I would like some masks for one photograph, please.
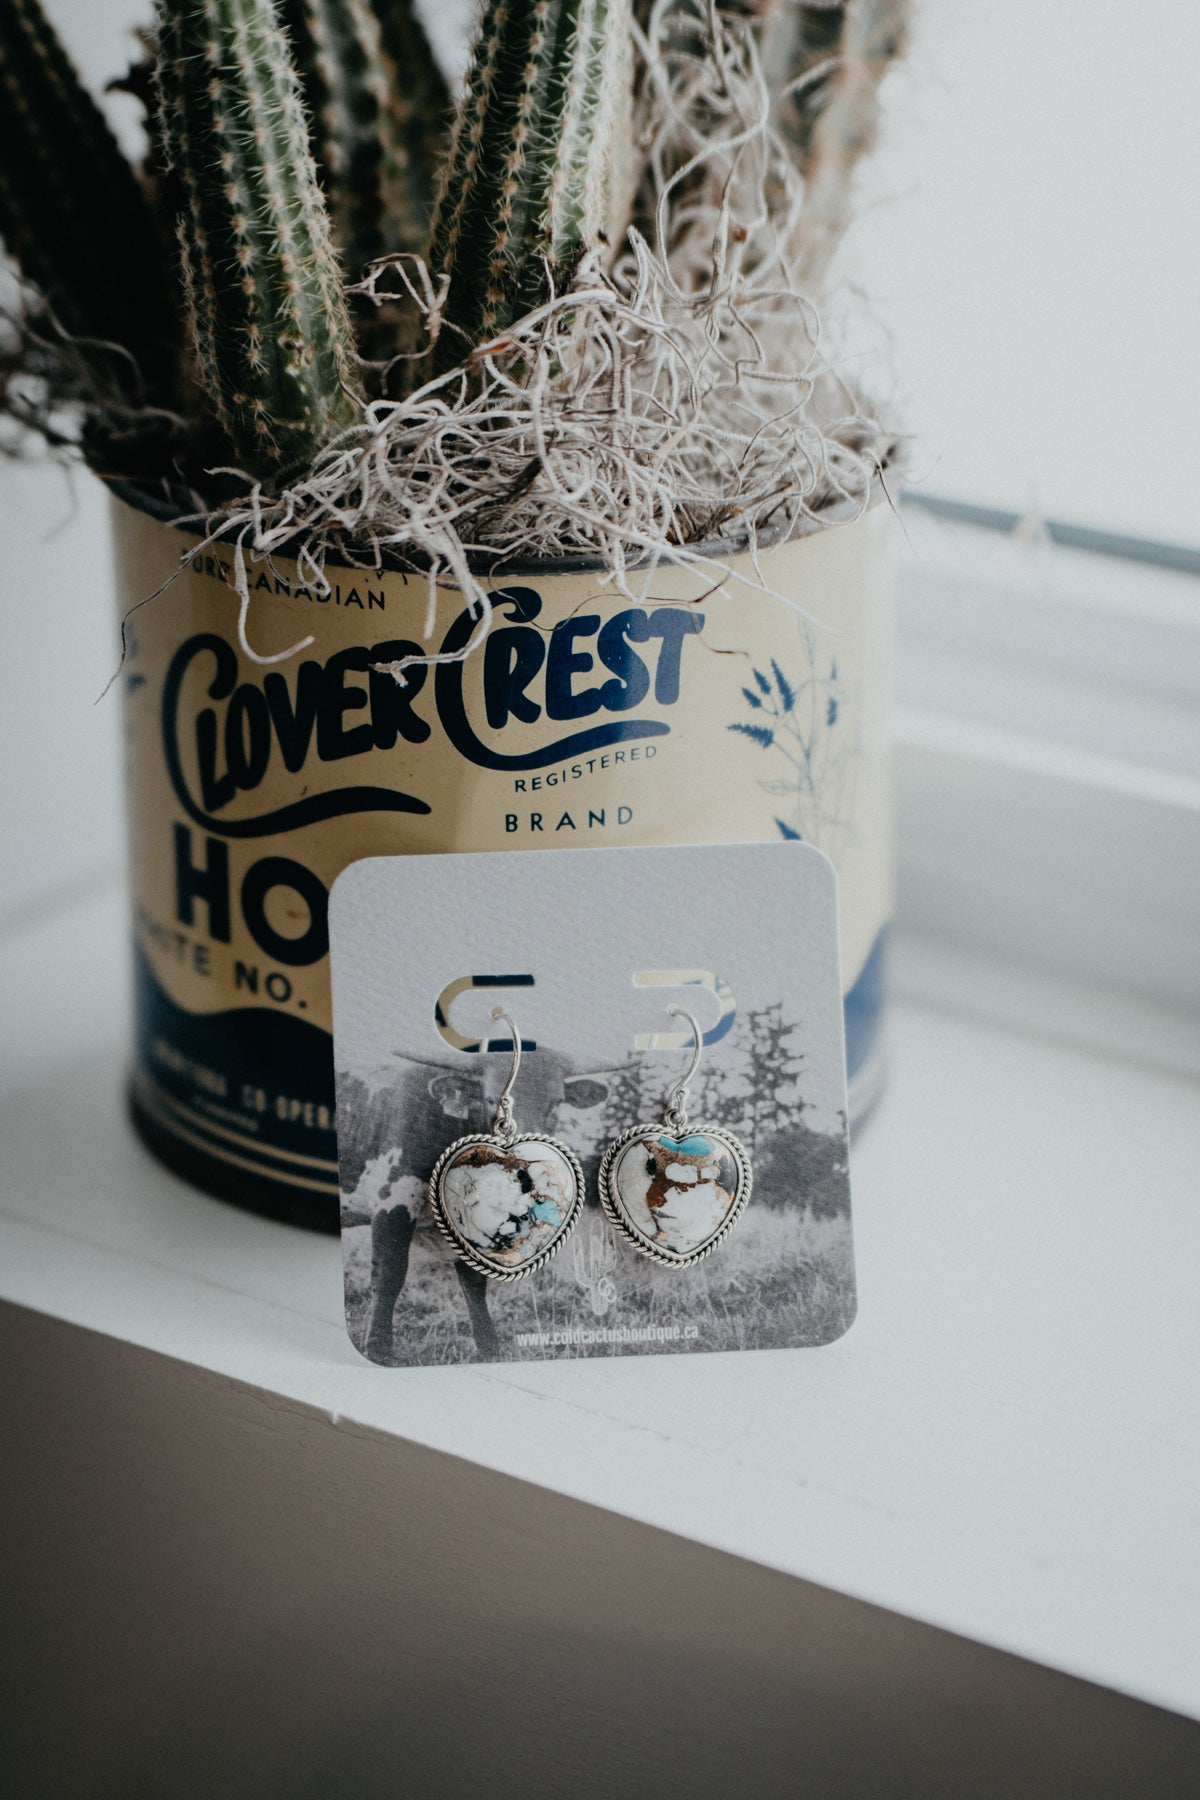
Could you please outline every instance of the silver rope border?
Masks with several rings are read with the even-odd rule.
[[[527,1131],[518,1133],[471,1133],[456,1139],[443,1150],[432,1172],[429,1183],[429,1200],[436,1228],[462,1261],[491,1280],[507,1284],[523,1279],[548,1262],[561,1248],[576,1226],[584,1206],[584,1177],[580,1162],[568,1145],[544,1132]],[[573,1173],[575,1184],[574,1200],[565,1223],[553,1243],[519,1269],[498,1268],[488,1257],[460,1237],[446,1215],[441,1187],[446,1168],[459,1152],[471,1146],[484,1146],[507,1149],[525,1141],[548,1145],[561,1154]]]
[[[646,1136],[676,1135],[662,1119],[632,1126],[611,1142],[606,1151],[599,1170],[599,1191],[602,1208],[609,1221],[623,1238],[640,1254],[661,1265],[676,1270],[694,1266],[712,1255],[739,1222],[753,1191],[753,1169],[749,1153],[739,1139],[723,1127],[702,1123],[686,1125],[687,1133],[710,1137],[724,1145],[733,1157],[740,1177],[739,1189],[729,1212],[714,1236],[706,1245],[684,1257],[669,1254],[642,1238],[625,1218],[612,1179],[613,1164],[629,1144]]]

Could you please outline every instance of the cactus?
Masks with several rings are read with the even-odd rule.
[[[392,205],[399,208],[389,223],[389,248],[423,252],[428,239],[453,108],[451,94],[411,0],[371,0],[380,31],[384,61],[392,77],[391,105],[398,122],[393,138],[395,168]]]
[[[821,0],[801,5],[795,0],[717,0],[717,13],[751,28],[757,39],[764,78],[772,103],[772,123],[804,182],[804,205],[791,247],[802,279],[811,284],[822,276],[850,215],[853,175],[860,159],[874,144],[879,125],[878,86],[891,64],[905,49],[912,0]],[[706,0],[682,0],[660,23],[659,47],[685,64],[699,54],[706,18]],[[640,230],[653,237],[657,182],[643,178],[637,217]],[[676,206],[694,201],[712,180],[721,183],[725,176],[695,169],[683,188],[676,188]],[[666,159],[662,178],[673,179],[695,152],[690,144]],[[643,33],[650,30],[655,0],[634,0],[635,15]]]
[[[834,4],[796,5],[789,0],[768,0],[761,14],[763,68],[775,101],[776,122],[805,180],[804,204],[794,248],[804,273],[811,278],[825,265],[849,218],[853,175],[859,160],[875,143],[879,120],[878,87],[889,67],[906,46],[911,0],[835,0]]]
[[[187,310],[202,384],[238,459],[255,476],[274,476],[303,463],[358,416],[352,338],[326,208],[311,154],[298,78],[270,0],[162,0],[159,12],[160,119],[164,156],[184,192],[180,236]]]
[[[487,339],[567,282],[583,252],[607,241],[621,162],[614,149],[626,121],[628,0],[487,0],[464,92],[456,114],[432,231],[429,259],[434,274],[449,278],[443,325],[436,352],[439,367],[453,366],[467,348]]]
[[[35,0],[0,0],[0,237],[25,276],[47,298],[63,328],[75,336],[117,343],[134,355],[149,384],[151,399],[165,400],[172,389],[177,351],[176,317],[152,212],[146,197],[98,107],[78,79],[70,61]]]
[[[365,0],[283,0],[281,12],[311,119],[311,144],[319,176],[329,203],[334,235],[350,276],[357,279],[366,263],[390,251],[423,249],[429,228],[434,189],[430,136],[444,123],[449,104],[446,88],[420,26],[404,0],[389,10],[395,35],[401,18],[407,21],[405,87],[410,92],[402,98],[397,73],[382,46],[380,21]]]
[[[666,81],[644,83],[634,156],[631,4],[645,27],[652,0],[485,0],[464,92],[450,123],[447,87],[410,0],[159,0],[155,80],[162,181],[143,188],[33,0],[0,0],[0,237],[71,335],[127,347],[149,380],[134,404],[178,400],[180,310],[149,194],[162,195],[177,214],[184,306],[196,374],[231,454],[245,471],[272,482],[304,466],[341,431],[361,421],[363,398],[338,246],[355,278],[369,259],[422,248],[442,298],[430,357],[411,354],[425,310],[418,283],[375,311],[359,301],[356,325],[377,386],[447,370],[568,284],[583,255],[623,243],[635,175],[639,223],[653,236],[662,186],[695,160],[709,102],[721,137],[721,69],[707,99],[702,55],[715,15],[749,21],[775,101],[775,150],[783,139],[805,181],[799,214],[775,153],[755,199],[755,159],[746,158],[749,210],[796,220],[795,269],[816,284],[847,218],[852,171],[877,131],[877,84],[905,39],[909,0],[681,0],[658,22]],[[706,278],[703,260],[691,267],[712,182],[722,203],[738,204],[734,154],[696,165],[672,194],[683,282]],[[85,342],[59,387],[94,422],[114,384],[92,379]],[[26,372],[52,352],[29,331]],[[147,69],[141,64],[123,84],[144,95]],[[212,441],[212,425],[191,435],[189,455]],[[662,96],[677,83],[678,116]]]

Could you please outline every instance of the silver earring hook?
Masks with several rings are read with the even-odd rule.
[[[513,1128],[513,1111],[510,1097],[516,1081],[521,1062],[522,1051],[519,1029],[510,1014],[500,1007],[493,1007],[491,1014],[492,1020],[502,1020],[510,1027],[513,1057],[507,1079],[498,1101],[494,1119],[494,1130],[498,1133],[505,1133]]]
[[[687,1096],[689,1087],[698,1069],[703,1052],[703,1033],[697,1021],[689,1011],[674,1003],[669,1003],[666,1009],[669,1015],[685,1019],[691,1028],[693,1039],[691,1060],[685,1073],[676,1083],[668,1095],[664,1111],[664,1120],[673,1130],[684,1131],[687,1124]]]

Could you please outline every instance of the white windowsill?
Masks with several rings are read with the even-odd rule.
[[[1128,681],[1124,759],[1097,743],[1046,730],[1010,647],[1035,626],[1061,645],[1086,645],[1079,681],[1113,697],[1150,627],[1138,596],[1102,605],[1082,638],[1038,587],[1002,589],[1011,614],[996,643],[995,599],[963,583],[1012,547],[943,537],[902,568],[899,793],[902,904],[889,1091],[853,1150],[861,1317],[839,1345],[813,1352],[392,1372],[362,1365],[344,1336],[337,1244],[245,1216],[194,1193],[162,1172],[131,1139],[119,1095],[126,1040],[115,703],[91,706],[111,670],[107,550],[100,497],[85,484],[80,519],[43,545],[36,530],[63,517],[62,490],[42,473],[19,469],[2,484],[9,581],[24,618],[9,659],[0,738],[11,771],[1,824],[10,850],[0,889],[0,978],[8,1025],[0,1045],[0,1292],[7,1300],[526,1479],[1200,1717],[1200,1671],[1194,1623],[1200,1599],[1191,1513],[1200,1446],[1190,1387],[1200,1345],[1191,1290],[1200,1230],[1194,1199],[1200,1117],[1186,1072],[1200,1068],[1196,941],[1196,794],[1183,765],[1172,767],[1162,705]],[[1194,628],[1180,590],[1154,614],[1177,648],[1159,669],[1186,700]],[[916,689],[937,655],[945,672],[938,707]],[[1139,628],[1110,666],[1099,646],[1114,644],[1127,614]]]
[[[1180,1067],[1195,1069],[1200,1030],[1200,578],[1192,574],[951,523],[906,505],[898,567],[896,777],[901,922],[920,937],[1156,1007],[1176,1016],[1162,1041],[1179,1046]]]
[[[10,1025],[0,1058],[0,1133],[6,1166],[0,1200],[0,1293],[7,1300],[509,1474],[1199,1717],[1200,1668],[1194,1622],[1200,1598],[1191,1510],[1200,1444],[1190,1393],[1200,1342],[1191,1290],[1200,1232],[1192,1195],[1200,1132],[1192,1085],[1178,1077],[923,1001],[896,1004],[889,1089],[853,1152],[861,1317],[838,1345],[814,1351],[385,1372],[361,1363],[343,1332],[337,1243],[252,1218],[196,1194],[161,1171],[131,1138],[120,1108],[123,1037],[122,898],[110,890],[9,935],[0,948]],[[915,945],[900,964],[969,1006],[969,966]]]

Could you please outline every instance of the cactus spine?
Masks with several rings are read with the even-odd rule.
[[[265,478],[303,464],[357,416],[352,338],[324,199],[318,184],[298,79],[270,0],[162,0],[159,13],[160,118],[165,158],[182,185],[183,201],[179,227],[187,308],[202,384],[238,458],[249,471]]]
[[[434,220],[429,257],[434,274],[448,276],[448,294],[437,357],[440,367],[453,366],[469,348],[500,331],[515,318],[542,303],[550,287],[561,288],[586,250],[606,242],[618,165],[614,150],[628,96],[622,90],[629,22],[628,0],[488,0],[452,131],[451,145]]]
[[[70,61],[35,0],[0,0],[0,238],[27,278],[43,292],[65,329],[78,336],[114,342],[130,350],[151,383],[152,398],[166,399],[173,382],[176,343],[174,318],[160,246],[149,203],[96,103],[80,83]]]
[[[357,279],[366,263],[390,251],[422,249],[428,232],[433,198],[432,166],[426,141],[430,126],[426,113],[400,94],[396,73],[382,47],[380,22],[366,0],[284,0],[281,12],[311,119],[311,142],[319,177],[329,202],[334,234],[351,279]],[[410,47],[415,54],[418,86],[431,80],[420,59],[421,27],[411,15]],[[443,83],[432,103],[435,125],[444,122],[448,101]],[[426,62],[442,82],[426,44]]]

